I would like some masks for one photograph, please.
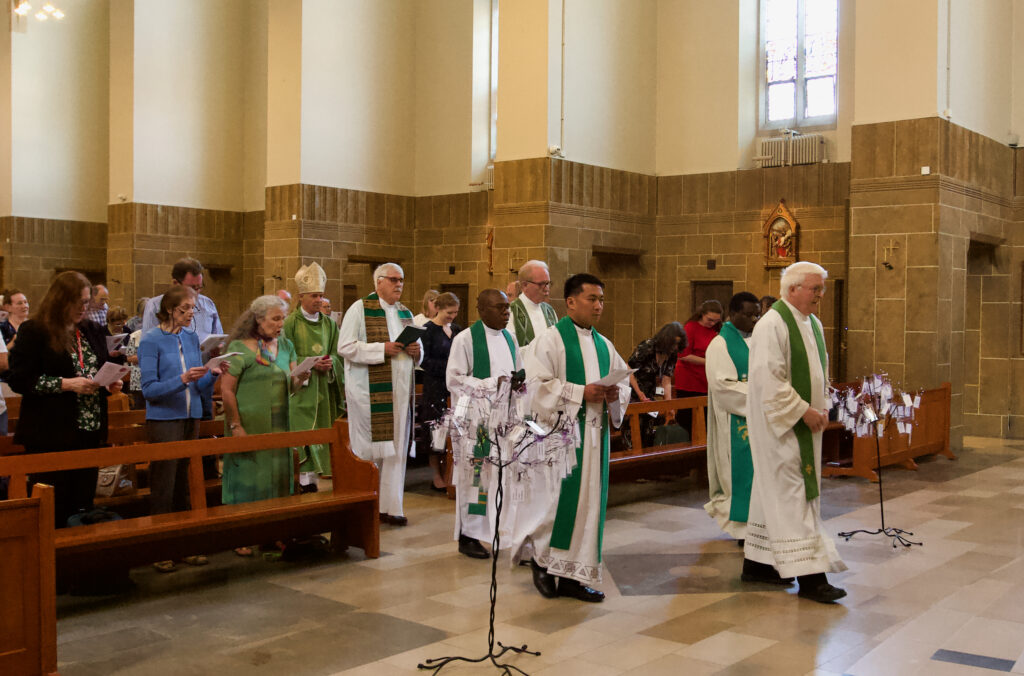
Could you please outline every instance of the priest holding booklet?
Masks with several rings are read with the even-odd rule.
[[[564,289],[568,315],[539,334],[525,358],[528,386],[532,391],[532,411],[537,421],[546,428],[553,428],[567,416],[577,420],[581,444],[576,450],[576,467],[551,492],[516,506],[512,548],[514,561],[530,559],[535,587],[545,597],[565,596],[588,602],[601,602],[605,595],[589,586],[601,581],[601,554],[609,478],[609,424],[619,427],[631,393],[627,382],[631,371],[612,345],[593,328],[600,319],[604,303],[604,284],[594,275],[583,273],[567,278]]]

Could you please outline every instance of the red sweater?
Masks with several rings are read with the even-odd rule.
[[[706,350],[712,339],[718,335],[718,330],[704,327],[697,321],[691,321],[686,323],[684,327],[687,338],[687,345],[681,353],[675,369],[675,387],[676,391],[707,392],[707,379],[704,365],[685,362],[682,358],[688,355],[692,355],[704,358]]]

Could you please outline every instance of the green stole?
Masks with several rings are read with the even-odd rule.
[[[730,445],[732,494],[730,504],[729,520],[740,523],[746,523],[748,518],[753,474],[753,469],[746,417],[729,414]],[[725,341],[728,353],[737,371],[737,381],[746,382],[748,377],[749,347],[738,329],[730,321],[723,324],[719,334]]]
[[[476,441],[473,451],[474,462],[473,485],[478,487],[478,501],[468,505],[468,513],[472,515],[486,515],[488,496],[487,491],[480,485],[480,475],[484,459],[489,456],[491,444],[488,434],[485,421],[481,421],[477,428]],[[482,380],[491,377],[491,367],[485,327],[481,320],[477,320],[470,328],[473,354],[473,377]],[[516,364],[515,345],[511,336],[506,329],[501,330],[512,355],[513,368]]]
[[[510,305],[517,341],[520,346],[525,346],[531,343],[535,337],[534,329],[527,310],[524,303],[520,298],[516,298]],[[546,326],[550,327],[558,321],[558,319],[552,307],[546,303],[539,304],[545,320]]]
[[[580,404],[578,416],[581,444],[576,450],[576,466],[568,477],[563,479],[550,543],[551,548],[566,550],[570,548],[574,531],[581,486],[581,474],[583,459],[583,444],[585,440],[587,401]],[[555,324],[560,334],[565,351],[566,371],[566,381],[583,387],[587,384],[579,337],[574,323],[567,315]],[[598,563],[601,559],[607,499],[609,463],[609,439],[607,406],[602,412],[601,447],[601,504],[598,537]],[[610,356],[607,341],[593,328],[592,333],[601,377],[607,376],[610,368]]]
[[[373,364],[368,367],[371,427],[371,442],[393,441],[394,433],[394,412],[391,358],[387,356],[382,364]],[[372,293],[362,299],[367,343],[384,343],[390,340],[385,311],[381,305],[377,293]],[[412,325],[413,314],[400,303],[395,303],[398,315],[403,326]]]
[[[808,358],[802,335],[791,311],[783,300],[778,300],[770,308],[778,312],[785,322],[789,333],[791,385],[804,402],[810,403],[812,398],[811,379]],[[811,500],[819,496],[815,467],[812,432],[801,418],[793,428],[799,444],[801,472],[804,482],[806,499]],[[827,355],[823,336],[813,316],[809,317],[821,365],[823,377],[827,378]]]

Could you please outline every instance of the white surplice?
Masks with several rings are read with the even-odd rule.
[[[474,356],[472,330],[463,330],[453,338],[446,373],[446,384],[452,396],[453,406],[461,396],[473,397],[478,401],[494,398],[497,394],[497,382],[499,377],[509,375],[521,367],[517,347],[515,359],[506,339],[500,330],[484,326],[490,361],[490,377],[483,379],[473,378]],[[476,489],[470,479],[471,473],[458,466],[452,476],[456,486],[457,504],[455,526],[455,539],[461,534],[486,542],[492,542],[494,530],[497,489],[497,472],[493,466],[481,474],[488,479],[486,488],[488,495],[486,515],[468,514],[469,502],[475,501]],[[453,453],[461,458],[472,458],[475,436],[471,435],[457,439],[453,437]],[[508,515],[509,496],[506,492],[503,502],[503,514]],[[493,429],[488,432],[493,440],[496,435]],[[507,518],[502,520],[507,524]]]
[[[786,323],[778,312],[769,311],[757,322],[752,336],[749,364],[748,428],[750,435],[754,474],[750,508],[743,554],[747,559],[774,566],[782,578],[847,570],[831,538],[826,534],[820,512],[820,497],[806,500],[799,447],[793,428],[809,407],[791,386],[790,338]],[[826,397],[827,378],[823,371],[811,325],[818,318],[804,315],[787,301],[805,345],[811,380],[811,407],[823,411],[827,408]],[[820,490],[822,433],[812,433],[816,479]]]
[[[391,358],[394,416],[394,440],[372,442],[368,366],[385,362],[385,343],[367,343],[363,302],[358,299],[345,313],[339,332],[338,352],[344,360],[346,402],[351,446],[354,454],[363,459],[377,462],[380,469],[380,512],[395,516],[404,516],[403,504],[406,458],[412,425],[413,359],[404,352]],[[397,307],[380,300],[380,305],[385,313],[390,341],[394,340],[405,328],[399,319]]]
[[[551,548],[550,543],[560,495],[561,481],[539,481],[537,486],[547,486],[547,490],[537,490],[531,494],[530,501],[516,505],[512,539],[513,562],[532,557],[553,575],[575,579],[585,584],[601,582],[601,557],[598,538],[601,514],[602,478],[602,429],[604,403],[583,402],[584,386],[567,382],[565,350],[557,325],[545,329],[537,336],[524,356],[528,385],[532,390],[532,412],[540,423],[550,429],[560,419],[576,420],[581,405],[586,405],[585,426],[581,431],[583,452],[580,466],[581,476],[578,506],[570,548],[565,550]],[[593,383],[601,378],[592,331],[575,325],[580,344],[586,383]],[[618,428],[631,395],[627,380],[619,384],[619,400],[608,404],[611,425]],[[606,338],[610,361],[610,370],[629,368]]]
[[[730,415],[747,417],[748,382],[738,380],[737,370],[730,355],[724,338],[720,334],[711,341],[705,353],[709,407],[711,411],[707,429],[707,460],[710,501],[703,506],[705,510],[727,534],[738,539],[745,538],[746,524],[730,520],[732,492]],[[745,336],[744,340],[749,347],[751,340],[750,336]]]

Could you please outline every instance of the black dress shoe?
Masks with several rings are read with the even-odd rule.
[[[741,575],[741,580],[745,582],[771,584],[778,585],[788,585],[793,582],[793,578],[782,578],[774,567],[747,559],[744,559],[743,568]]]
[[[459,553],[475,559],[489,559],[490,555],[480,542],[479,540],[460,534],[458,549]]]
[[[400,516],[388,515],[388,522],[392,525],[403,527],[408,524],[408,519],[404,516]]]
[[[565,578],[561,578],[558,584],[558,596],[567,597],[587,602],[602,602],[606,595],[602,592],[583,585],[576,580]]]
[[[530,564],[532,569],[533,582],[538,591],[546,598],[554,598],[558,596],[557,582],[555,576],[551,575],[534,560],[531,560]]]
[[[827,604],[832,603],[848,595],[843,589],[835,587],[826,582],[813,586],[801,585],[798,591],[798,596],[804,598],[818,602]]]

